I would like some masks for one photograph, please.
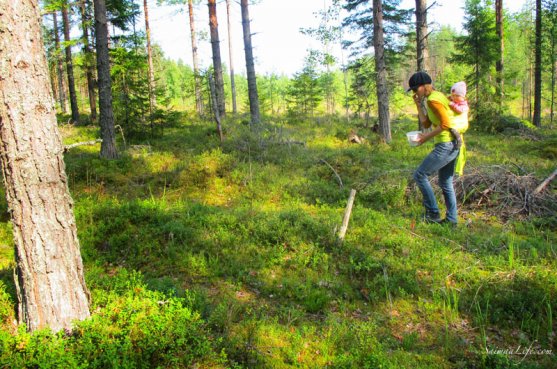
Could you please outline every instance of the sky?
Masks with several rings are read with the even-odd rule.
[[[332,0],[259,0],[258,3],[249,7],[256,73],[264,75],[273,73],[291,75],[302,69],[309,48],[320,48],[319,44],[310,37],[300,33],[300,28],[317,27],[319,20],[314,13],[323,9]],[[156,6],[156,0],[148,0],[149,13],[152,42],[160,45],[166,56],[175,60],[181,59],[186,64],[192,65],[191,44],[188,15],[186,6]],[[428,21],[432,23],[431,28],[438,28],[442,25],[450,25],[458,30],[462,29],[464,0],[437,0],[437,5],[432,8],[428,14]],[[211,63],[212,57],[209,39],[208,12],[207,2],[203,0],[201,5],[196,6],[194,10],[201,68],[207,68]],[[245,74],[245,65],[240,6],[238,0],[231,0],[231,18],[233,61],[235,74]],[[225,0],[218,0],[217,11],[221,56],[224,63],[229,66],[229,53],[226,5]],[[504,0],[504,8],[513,13],[520,10],[528,0]],[[402,7],[411,8],[415,7],[415,0],[403,0]],[[338,59],[345,57],[339,47],[334,50]]]

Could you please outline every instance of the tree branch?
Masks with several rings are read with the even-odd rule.
[[[95,139],[97,140],[82,142],[78,142],[73,144],[67,145],[64,146],[64,152],[66,152],[75,147],[86,145],[94,145],[97,143],[103,142],[102,141],[102,139]]]
[[[324,159],[320,159],[320,163],[321,162],[327,165],[334,173],[337,178],[337,179],[339,183],[340,188],[343,188],[343,183],[341,178],[334,168],[325,160]]]
[[[533,192],[533,195],[537,195],[538,194],[545,189],[550,182],[557,176],[557,169],[555,169],[552,174],[547,177]]]

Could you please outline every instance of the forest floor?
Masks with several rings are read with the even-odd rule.
[[[7,207],[3,195],[0,229],[0,367],[31,367],[134,368],[538,368],[557,367],[556,321],[557,311],[557,180],[550,183],[538,196],[531,193],[557,166],[557,130],[508,129],[498,133],[484,133],[473,129],[466,135],[468,162],[463,176],[455,180],[461,221],[456,229],[422,222],[421,196],[412,180],[412,172],[431,148],[431,144],[410,148],[404,132],[415,130],[416,121],[405,117],[392,122],[393,141],[389,146],[363,125],[329,118],[308,121],[268,120],[257,136],[250,132],[244,118],[225,121],[225,140],[221,145],[212,124],[185,117],[181,122],[164,129],[164,134],[141,141],[119,137],[120,159],[107,162],[98,158],[99,145],[74,147],[65,154],[70,189],[72,193],[87,282],[92,294],[92,319],[78,324],[75,332],[28,334],[14,327],[13,244]],[[66,144],[97,139],[98,127],[60,126]],[[337,238],[351,188],[357,191],[346,236],[342,243]],[[365,138],[361,145],[348,142],[350,130]]]

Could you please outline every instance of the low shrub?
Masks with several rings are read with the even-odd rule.
[[[27,334],[23,325],[15,336],[0,330],[0,367],[9,368],[188,368],[200,365],[219,367],[226,361],[225,356],[217,354],[213,349],[213,341],[198,313],[186,305],[186,300],[148,290],[138,273],[129,273],[125,270],[116,272],[115,278],[107,276],[91,282],[93,286],[111,286],[108,290],[92,289],[95,310],[91,318],[77,323],[73,330],[54,333],[48,330],[42,330]]]

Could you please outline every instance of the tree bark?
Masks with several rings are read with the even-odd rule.
[[[70,42],[70,31],[69,14],[68,10],[71,6],[67,2],[67,0],[65,0],[62,7],[63,26],[64,38],[66,44],[65,48],[66,66],[67,71],[68,85],[70,97],[70,103],[72,119],[73,123],[79,123],[79,112],[77,100],[77,96],[75,87],[75,83],[73,67],[72,56]]]
[[[416,31],[417,53],[417,71],[428,71],[428,67],[427,65],[429,57],[428,52],[428,46],[427,39],[428,35],[427,14],[427,0],[416,0],[415,17],[416,15]]]
[[[553,121],[555,117],[555,76],[557,73],[557,60],[550,64],[552,64],[551,71],[551,103],[549,113],[549,126],[553,128]],[[554,37],[552,41],[553,46],[553,50],[555,50],[555,39]],[[553,53],[552,59],[555,59],[555,51]]]
[[[356,189],[351,189],[351,190],[345,211],[343,218],[342,224],[339,232],[338,237],[339,242],[343,242],[346,232],[348,228],[349,221],[351,214],[354,201],[356,193]]]
[[[386,143],[390,143],[392,139],[391,135],[389,107],[389,97],[387,81],[387,74],[384,53],[384,37],[382,4],[381,0],[373,0],[373,39],[375,54],[376,80],[377,90],[379,125],[383,139]]]
[[[101,146],[100,157],[107,159],[114,159],[118,157],[115,141],[114,117],[113,113],[112,100],[111,81],[109,60],[108,37],[108,31],[106,15],[106,7],[105,0],[94,0],[95,27],[97,56],[97,70],[98,78],[100,121],[102,145]]]
[[[198,51],[195,30],[195,22],[194,17],[193,2],[192,0],[188,0],[189,21],[190,25],[190,30],[192,49],[193,63],[195,86],[195,92],[196,110],[199,115],[203,114],[203,109],[204,111],[201,89],[201,80],[199,70]]]
[[[260,121],[260,112],[255,69],[254,64],[252,43],[251,39],[250,20],[249,15],[248,0],[241,0],[242,22],[246,65],[248,84],[248,94],[250,106],[251,126],[259,125]]]
[[[155,84],[152,53],[150,34],[149,17],[148,9],[147,0],[144,0],[145,25],[146,33],[146,41],[148,60],[148,69],[149,101],[150,114],[151,116],[156,108],[155,88]]]
[[[209,83],[211,99],[213,107],[213,111],[215,119],[217,130],[221,144],[223,143],[224,139],[222,128],[221,118],[218,109],[214,108],[217,104],[215,84],[210,74],[208,76]]]
[[[54,101],[49,85],[48,69],[40,27],[40,10],[36,1],[22,0],[17,2],[7,1],[0,2],[0,63],[3,67],[0,82],[0,137],[2,148],[0,154],[6,192],[13,228],[16,263],[16,287],[18,299],[18,319],[31,331],[47,327],[55,331],[70,329],[74,320],[86,319],[89,315],[89,294],[85,283],[72,201],[67,184],[61,139],[58,133]]]
[[[557,177],[557,169],[555,169],[545,180],[540,183],[533,192],[533,195],[537,195],[544,190],[547,186],[553,179]]]
[[[89,34],[87,10],[87,0],[81,0],[80,5],[80,9],[82,24],[83,37],[84,39],[83,50],[85,57],[86,77],[87,81],[88,93],[90,108],[91,115],[90,117],[92,121],[96,121],[97,119],[96,98],[94,69],[93,64],[94,56],[91,49],[89,38]]]
[[[224,117],[225,115],[224,83],[222,68],[222,61],[220,53],[220,43],[218,31],[218,27],[216,7],[216,0],[208,0],[209,16],[210,34],[212,49],[212,54],[216,93],[217,103],[216,107],[219,111],[219,116]]]
[[[56,63],[58,86],[58,97],[62,113],[67,113],[67,109],[66,94],[64,83],[63,62],[62,58],[60,54],[60,39],[58,27],[57,16],[57,11],[53,11],[53,20],[55,41],[56,57]]]
[[[236,91],[235,84],[234,66],[233,59],[233,55],[232,34],[231,30],[230,11],[230,0],[226,0],[227,14],[228,37],[229,53],[230,74],[231,84],[232,103],[233,107],[233,113],[236,114],[237,112]]]
[[[534,83],[534,103],[533,124],[537,127],[541,127],[541,90],[542,80],[541,76],[542,62],[542,55],[541,51],[542,43],[542,4],[541,0],[536,0],[535,39],[535,60]]]
[[[504,64],[504,36],[503,29],[504,31],[503,16],[503,0],[496,0],[495,4],[496,10],[496,29],[497,35],[499,42],[499,52],[498,59],[496,63],[496,77],[497,93],[499,108],[502,109],[504,90],[504,82],[503,78]]]

